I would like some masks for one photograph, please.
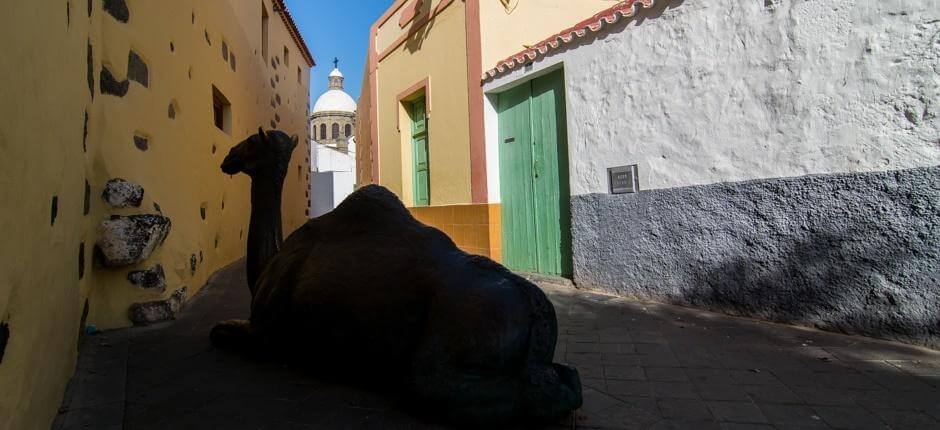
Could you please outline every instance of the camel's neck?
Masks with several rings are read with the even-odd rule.
[[[251,192],[251,211],[247,244],[247,268],[248,284],[253,297],[256,291],[258,278],[266,265],[278,252],[282,242],[281,197],[284,174],[279,175],[258,175],[252,179]]]

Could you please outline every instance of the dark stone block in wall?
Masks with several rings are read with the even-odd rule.
[[[52,198],[51,203],[51,224],[49,225],[54,225],[57,217],[58,207],[58,197],[54,195]]]
[[[166,282],[164,269],[161,264],[158,264],[153,267],[145,270],[132,271],[128,273],[127,278],[129,282],[142,289],[149,290],[165,291],[166,287]]]
[[[149,147],[149,142],[148,138],[138,135],[134,135],[133,139],[135,147],[142,151],[147,151]]]
[[[81,241],[78,254],[78,278],[79,280],[83,279],[85,271],[85,243]]]
[[[87,152],[87,144],[88,128],[88,124],[89,118],[87,110],[85,110],[84,113],[83,137],[82,141],[83,147],[83,152]]]
[[[138,184],[119,178],[113,178],[107,182],[102,193],[102,198],[113,207],[119,208],[134,207],[140,207],[144,194],[144,189]]]
[[[169,218],[158,215],[140,215],[120,216],[114,215],[109,219],[102,221],[98,228],[95,252],[102,266],[107,267],[116,267],[134,264],[147,259],[165,240],[171,229],[171,222]]]
[[[103,0],[104,10],[121,23],[127,23],[129,20],[129,10],[125,1],[126,0]]]
[[[129,80],[117,81],[111,72],[106,67],[102,67],[99,79],[102,93],[122,97],[126,94],[129,88]]]
[[[643,191],[624,195],[591,194],[572,197],[572,244],[574,259],[574,279],[579,286],[649,300],[654,300],[842,332],[885,338],[940,348],[940,202],[940,166],[897,171],[816,175]]]
[[[10,335],[9,324],[5,322],[0,324],[0,363],[2,363],[3,359]]]
[[[86,180],[85,181],[84,196],[84,200],[83,215],[88,215],[90,212],[91,190],[90,183]]]
[[[139,83],[145,87],[149,87],[149,72],[147,64],[144,61],[135,51],[129,51],[128,58],[128,68],[127,75],[128,79]]]
[[[94,94],[95,90],[94,85],[94,71],[93,50],[90,39],[88,39],[86,55],[87,78],[87,82],[91,97],[94,98]]]
[[[129,318],[135,326],[143,326],[151,324],[175,319],[186,296],[187,287],[184,287],[174,292],[168,299],[162,300],[133,304],[128,311]]]

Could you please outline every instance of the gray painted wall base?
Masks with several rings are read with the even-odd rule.
[[[776,321],[908,342],[940,349],[940,166],[888,172],[804,176],[645,191],[626,195],[589,194],[572,197],[572,237],[575,282],[582,287],[633,297],[697,307]]]

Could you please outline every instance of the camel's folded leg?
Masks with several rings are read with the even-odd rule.
[[[245,320],[228,320],[219,323],[210,331],[210,339],[213,345],[219,348],[241,351],[251,351],[257,344],[257,335],[252,329],[249,321]]]

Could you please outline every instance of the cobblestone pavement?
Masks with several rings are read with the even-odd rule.
[[[557,360],[577,366],[583,379],[585,404],[577,413],[550,428],[608,428],[769,429],[773,428],[918,429],[940,428],[940,352],[898,344],[767,323],[667,305],[637,302],[541,283],[557,307],[560,327]],[[395,393],[382,394],[322,381],[278,364],[252,362],[211,347],[207,333],[218,320],[247,316],[249,299],[239,263],[220,271],[174,322],[141,329],[118,330],[85,337],[78,366],[54,429],[186,429],[431,428],[437,427],[396,407]]]

